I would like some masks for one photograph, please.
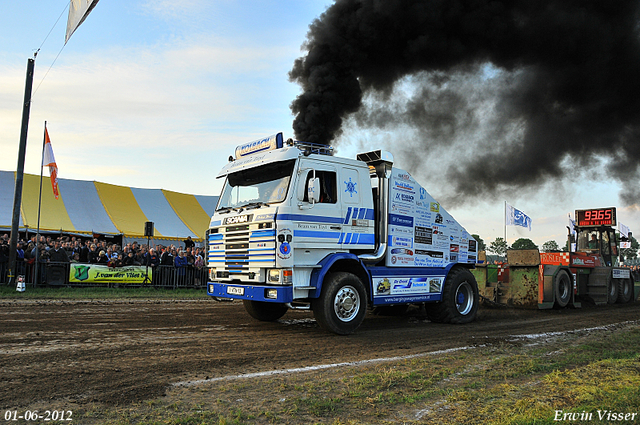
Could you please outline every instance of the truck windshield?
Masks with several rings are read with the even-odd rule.
[[[226,180],[216,210],[237,208],[252,205],[260,206],[262,204],[278,203],[283,201],[286,197],[293,169],[295,164],[295,159],[290,161],[273,163],[236,172],[229,175]]]

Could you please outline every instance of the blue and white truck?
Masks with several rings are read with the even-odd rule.
[[[350,334],[360,326],[369,308],[391,308],[423,303],[431,321],[451,323],[466,323],[474,320],[477,313],[479,298],[476,280],[470,270],[476,262],[477,242],[408,172],[393,166],[393,157],[389,152],[375,151],[359,154],[355,160],[333,156],[333,147],[283,139],[282,132],[269,137],[238,146],[234,155],[218,175],[225,182],[207,233],[209,279],[207,292],[211,297],[242,300],[248,313],[257,320],[276,321],[290,309],[311,309],[320,327],[338,334]]]

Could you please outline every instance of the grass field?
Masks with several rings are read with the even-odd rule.
[[[207,295],[205,289],[165,289],[149,287],[41,287],[34,288],[28,285],[24,292],[17,292],[15,286],[5,285],[0,285],[0,299],[30,299],[34,300],[41,299],[79,300],[86,299],[203,299],[211,299]]]

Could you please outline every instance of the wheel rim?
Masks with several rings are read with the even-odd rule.
[[[353,286],[343,286],[337,293],[334,299],[334,310],[338,319],[344,322],[348,322],[354,319],[360,310],[360,297],[358,292]]]
[[[472,310],[474,303],[474,298],[473,291],[470,284],[468,282],[464,282],[458,286],[455,297],[457,310],[462,315],[466,315]]]

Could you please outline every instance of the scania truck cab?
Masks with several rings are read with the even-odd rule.
[[[393,156],[384,150],[359,154],[356,159],[334,157],[332,147],[283,139],[282,132],[269,137],[238,146],[234,155],[217,177],[226,179],[208,232],[209,295],[218,299],[240,299],[251,317],[265,321],[276,321],[290,309],[311,309],[320,327],[338,334],[349,334],[360,326],[368,308],[425,303],[431,321],[465,323],[474,320],[478,306],[478,288],[470,269],[476,261],[476,241],[405,171],[393,166]]]

